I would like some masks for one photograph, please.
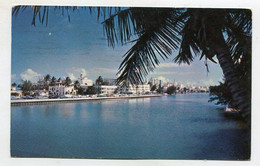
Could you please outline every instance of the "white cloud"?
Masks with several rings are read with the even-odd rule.
[[[183,64],[179,64],[181,65],[174,63],[162,63],[160,64],[159,64],[158,68],[166,68],[179,67],[189,67],[192,65]]]
[[[160,76],[156,78],[160,79],[158,80],[162,80],[162,82],[169,82],[169,79],[164,78],[166,77]]]
[[[30,68],[28,68],[28,69],[20,74],[20,76],[22,79],[23,80],[29,80],[33,82],[37,82],[38,80],[41,75],[41,74],[38,73],[34,71]]]
[[[71,80],[74,81],[78,79],[81,74],[84,76],[87,76],[87,72],[85,68],[76,67],[72,67],[74,68],[71,68],[69,72],[67,73]]]
[[[85,68],[80,68],[74,67],[73,69],[72,67],[72,72],[80,75],[81,73],[83,76],[87,76],[87,72]]]
[[[68,73],[68,77],[73,81],[77,80],[77,77],[72,73]]]

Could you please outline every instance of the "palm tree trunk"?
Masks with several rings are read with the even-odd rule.
[[[251,124],[251,105],[248,94],[244,88],[240,86],[240,81],[238,76],[236,73],[234,66],[234,64],[231,58],[228,48],[221,46],[216,44],[215,46],[217,54],[217,58],[222,69],[229,88],[232,94],[232,96],[233,100],[240,110],[242,116],[246,121],[250,128]]]

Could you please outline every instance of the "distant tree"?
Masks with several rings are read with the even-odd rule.
[[[77,90],[78,95],[83,95],[84,91],[82,87],[79,86],[77,89],[78,91]],[[74,84],[74,86],[75,86],[75,85]]]
[[[232,100],[232,95],[228,87],[226,82],[222,83],[223,82],[219,82],[219,85],[215,86],[211,86],[209,87],[210,93],[210,97],[209,102],[217,102],[214,104],[219,105],[224,105],[228,103],[233,103]]]
[[[155,86],[157,85],[153,85],[151,88],[151,91],[155,91],[157,87]]]
[[[183,89],[184,93],[186,93],[187,89],[185,86]]]
[[[65,82],[65,86],[69,86],[72,82],[70,78],[68,77],[66,77],[64,84]]]
[[[57,82],[61,82],[61,78],[58,78]]]
[[[172,94],[176,93],[176,87],[174,86],[170,86],[169,88],[168,86],[166,93],[171,95]]]
[[[51,82],[50,85],[53,86],[54,86],[56,82],[56,78],[54,76],[51,78]]]
[[[96,94],[97,92],[96,88],[93,86],[91,86],[87,88],[86,93],[87,94]]]
[[[119,90],[118,89],[117,87],[114,91],[114,94],[117,94]]]
[[[50,81],[51,78],[50,74],[47,74],[44,78],[45,83],[46,82]]]
[[[77,79],[74,83],[74,88],[77,89],[81,88],[80,85],[79,81]]]
[[[21,89],[25,95],[30,94],[28,93],[32,90],[33,86],[31,82],[32,81],[26,80],[21,82],[23,83],[22,84]]]
[[[102,77],[100,76],[96,79],[95,84],[101,86],[99,85],[104,85],[104,82]]]
[[[163,92],[163,88],[161,87],[160,87],[156,90],[158,93],[162,93]]]
[[[22,84],[18,84],[17,87],[21,89],[22,89]]]
[[[99,85],[96,89],[96,93],[99,94],[101,93],[101,87]]]
[[[16,87],[17,84],[16,83],[12,83],[11,87],[12,85],[12,87]]]

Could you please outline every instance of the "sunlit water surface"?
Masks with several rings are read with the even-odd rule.
[[[84,102],[76,103],[64,103],[45,105],[21,106],[11,107],[11,155],[15,157],[51,157],[74,158],[139,158],[184,159],[218,159],[241,160],[249,158],[250,145],[249,136],[244,123],[239,120],[229,119],[224,116],[220,109],[221,107],[207,102],[209,98],[208,94],[184,94],[175,96],[148,98],[109,100]]]

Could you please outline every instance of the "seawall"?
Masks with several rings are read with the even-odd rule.
[[[160,97],[163,95],[141,95],[139,96],[129,96],[111,97],[96,97],[90,98],[92,97],[80,98],[72,98],[54,99],[27,99],[11,100],[11,106],[29,105],[46,104],[56,103],[67,102],[79,102],[97,100],[104,100],[119,99],[123,99],[140,98],[156,97]]]

